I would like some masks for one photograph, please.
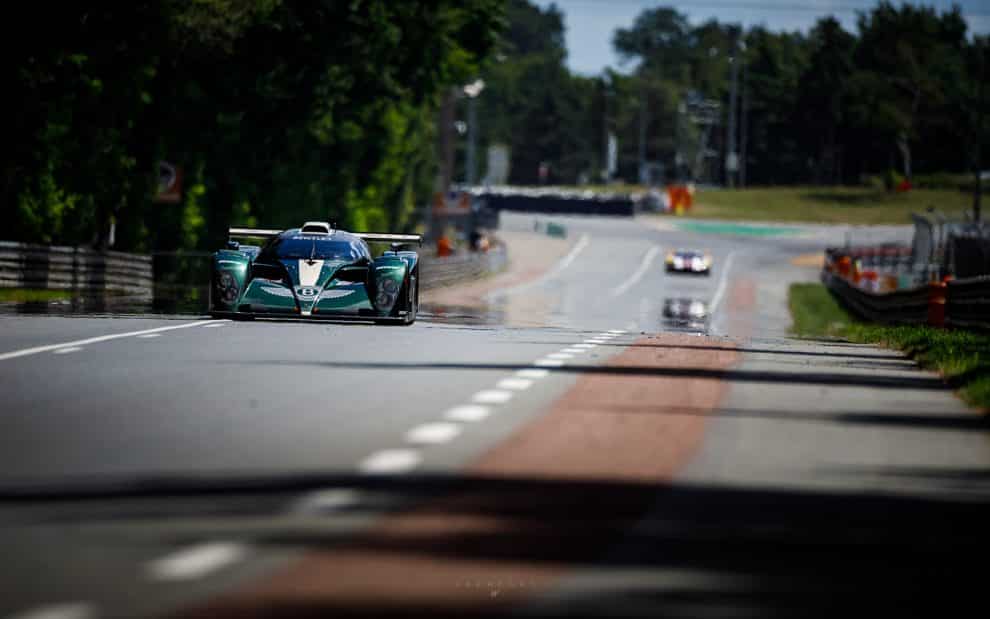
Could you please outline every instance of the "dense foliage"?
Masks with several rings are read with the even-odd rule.
[[[424,200],[431,187],[434,164],[435,111],[439,92],[474,76],[497,42],[503,10],[500,0],[137,0],[125,3],[61,5],[56,11],[43,3],[21,6],[16,19],[6,20],[11,68],[9,134],[2,157],[5,238],[50,242],[106,244],[112,221],[116,229],[116,247],[147,250],[216,245],[230,223],[293,224],[301,219],[331,217],[343,225],[365,228],[400,228],[406,225],[416,196]],[[160,160],[176,163],[184,172],[185,200],[179,204],[153,204]]]
[[[747,30],[714,20],[694,26],[676,9],[661,7],[644,10],[630,27],[615,31],[612,43],[631,71],[587,78],[569,74],[564,68],[563,21],[558,9],[539,10],[524,0],[510,0],[508,13],[511,24],[501,59],[486,75],[491,87],[483,94],[487,140],[512,146],[511,182],[535,183],[538,162],[549,162],[551,173],[546,182],[601,182],[606,127],[617,135],[619,147],[618,180],[638,182],[640,149],[645,160],[663,163],[667,176],[723,183],[733,58],[737,59],[737,150],[746,153],[746,168],[738,180],[751,184],[857,184],[872,175],[894,187],[901,177],[979,170],[982,147],[988,142],[987,37],[971,37],[958,9],[940,13],[930,7],[882,2],[859,16],[856,33],[848,32],[832,17],[821,18],[809,33],[773,32],[759,26]],[[699,111],[704,101],[719,105],[707,131]],[[519,23],[542,30],[544,37],[535,37]]]

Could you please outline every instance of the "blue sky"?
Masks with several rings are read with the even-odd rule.
[[[642,10],[658,6],[672,6],[689,17],[692,23],[700,23],[716,17],[719,21],[741,23],[747,27],[761,24],[772,30],[795,30],[806,31],[819,17],[831,14],[841,21],[847,29],[855,31],[856,10],[867,10],[877,2],[868,0],[700,0],[689,2],[665,2],[654,0],[530,0],[543,8],[556,4],[564,13],[567,30],[568,64],[571,70],[586,75],[599,74],[607,65],[619,70],[630,70],[630,66],[622,67],[611,45],[612,32],[621,27],[629,27]],[[971,31],[983,34],[990,32],[990,0],[956,0],[969,24]],[[923,3],[946,11],[954,4],[953,0],[929,0]]]

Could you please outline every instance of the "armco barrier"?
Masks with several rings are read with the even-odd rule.
[[[870,321],[889,324],[925,324],[990,329],[990,276],[985,276],[925,285],[908,290],[882,293],[874,293],[856,287],[837,274],[824,270],[821,275],[822,282],[851,310],[860,317]]]
[[[955,326],[990,328],[990,276],[984,276],[948,281],[946,288],[946,323]]]
[[[512,211],[557,214],[632,216],[636,214],[636,204],[630,196],[602,196],[586,197],[578,195],[553,194],[539,195],[526,195],[515,193],[480,193],[476,196],[485,202],[486,206],[496,211]]]
[[[507,261],[507,252],[503,246],[498,246],[486,252],[457,254],[447,257],[440,257],[425,255],[420,259],[420,284],[423,290],[428,290],[445,286],[483,276],[499,271],[504,267]]]
[[[0,287],[71,290],[87,295],[99,295],[109,291],[151,297],[153,282],[152,261],[151,256],[111,251],[100,251],[79,247],[48,246],[0,241]]]

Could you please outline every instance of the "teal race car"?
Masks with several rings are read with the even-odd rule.
[[[419,303],[419,257],[417,252],[401,250],[403,246],[413,243],[421,246],[422,238],[418,235],[355,233],[338,230],[326,222],[306,222],[302,227],[286,230],[230,228],[227,247],[213,254],[210,283],[209,312],[212,316],[239,319],[278,317],[373,321],[377,323],[410,325],[416,320]],[[391,249],[374,258],[368,242],[389,243]],[[259,245],[244,245],[234,239],[258,239],[264,242]]]

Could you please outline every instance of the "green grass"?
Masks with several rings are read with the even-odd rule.
[[[691,218],[786,222],[872,224],[910,224],[910,213],[921,212],[931,205],[950,216],[958,217],[973,204],[971,194],[949,189],[917,189],[903,194],[891,193],[868,187],[776,187],[729,190],[699,190],[695,197],[694,206],[686,215]]]
[[[938,329],[926,326],[885,326],[858,321],[844,309],[822,284],[792,284],[789,291],[789,304],[793,321],[791,332],[800,337],[838,337],[852,342],[874,344],[903,351],[924,368],[938,371],[952,385],[958,388],[963,399],[972,405],[990,410],[990,333],[951,329]]]
[[[69,290],[26,289],[23,288],[0,288],[0,302],[17,302],[21,303],[32,302],[46,302],[60,300],[71,300],[74,296],[73,292]]]

